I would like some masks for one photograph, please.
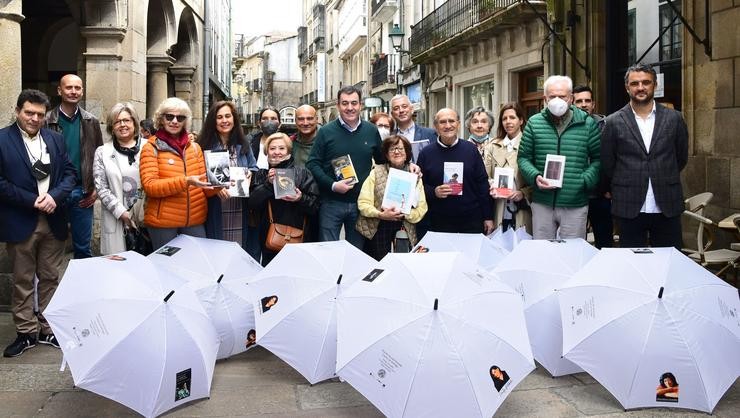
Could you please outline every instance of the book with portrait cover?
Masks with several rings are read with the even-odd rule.
[[[562,188],[565,164],[566,157],[562,155],[547,154],[546,157],[544,172],[544,179],[547,180],[550,185],[555,187]]]
[[[494,167],[494,173],[493,182],[492,184],[496,191],[497,196],[500,198],[508,198],[516,189],[514,177],[514,169],[510,167]]]
[[[443,182],[451,187],[452,191],[451,195],[458,196],[463,194],[463,174],[464,162],[444,162],[443,173]]]
[[[275,175],[273,180],[273,184],[275,199],[279,199],[286,196],[292,197],[296,196],[295,189],[295,173],[294,169],[286,168],[277,168],[275,171]]]
[[[331,162],[337,181],[339,181],[347,179],[351,179],[350,185],[355,184],[359,182],[356,172],[349,154],[332,159]]]
[[[207,169],[207,180],[211,185],[218,186],[225,186],[230,184],[229,152],[224,150],[225,151],[204,151],[205,160]]]
[[[249,188],[251,180],[251,173],[247,167],[230,167],[230,185],[228,189],[229,195],[231,197],[249,197]]]
[[[395,208],[404,214],[410,214],[411,210],[415,203],[416,185],[418,179],[418,175],[403,170],[399,170],[394,168],[390,168],[382,201],[381,206],[387,208]]]

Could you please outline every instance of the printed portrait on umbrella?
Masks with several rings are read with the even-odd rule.
[[[261,305],[262,313],[265,313],[270,310],[273,306],[277,304],[278,300],[278,296],[276,295],[270,295],[272,296],[263,297],[261,300]]]
[[[506,371],[501,370],[501,368],[493,364],[490,369],[490,375],[495,387],[498,392],[503,388],[510,379]]]
[[[659,384],[656,389],[656,401],[661,402],[678,402],[679,386],[677,381],[674,375],[670,372],[661,374]]]
[[[252,328],[247,334],[246,344],[246,348],[248,348],[256,344],[256,331]]]

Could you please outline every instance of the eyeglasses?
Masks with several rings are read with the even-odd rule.
[[[394,153],[401,153],[401,152],[405,153],[405,148],[402,146],[397,146],[389,148],[389,152]]]
[[[384,124],[376,124],[376,127],[379,128],[383,128],[390,129],[390,125]]]
[[[163,115],[166,120],[171,122],[174,119],[178,119],[176,120],[180,123],[184,122],[187,118],[187,116],[183,115],[175,115],[168,113],[166,113]]]
[[[128,118],[123,118],[125,119],[121,119],[114,121],[114,126],[125,124],[127,125],[133,123],[133,120]]]

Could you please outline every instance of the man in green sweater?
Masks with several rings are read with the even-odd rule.
[[[518,152],[518,169],[528,184],[535,186],[532,198],[533,235],[535,239],[576,238],[586,238],[586,223],[588,208],[589,191],[595,188],[599,181],[600,165],[600,131],[596,122],[585,112],[572,105],[572,80],[565,76],[551,76],[544,83],[544,97],[547,107],[530,118],[523,133]],[[547,179],[545,164],[549,156],[565,156],[562,178],[562,187],[556,187]]]
[[[353,86],[346,86],[338,91],[337,102],[340,114],[337,119],[321,127],[316,135],[306,167],[310,170],[319,186],[321,194],[321,205],[319,213],[319,241],[337,241],[343,225],[345,230],[345,239],[359,249],[363,248],[364,238],[354,229],[358,214],[357,200],[362,184],[370,173],[373,158],[377,162],[385,162],[381,149],[381,138],[375,126],[360,119],[361,103],[361,91]],[[338,160],[351,161],[356,176],[346,179],[335,173],[335,164]]]

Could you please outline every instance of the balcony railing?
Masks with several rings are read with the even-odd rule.
[[[451,39],[472,27],[481,23],[490,18],[503,12],[508,8],[521,3],[523,7],[527,7],[522,0],[448,0],[413,26],[409,42],[410,55],[414,57],[447,40]],[[537,6],[544,7],[545,1],[532,1],[532,3],[541,3]]]
[[[396,71],[396,54],[389,55],[385,55],[382,57],[377,59],[372,65],[372,71],[371,86],[374,87],[389,83],[395,83]]]

